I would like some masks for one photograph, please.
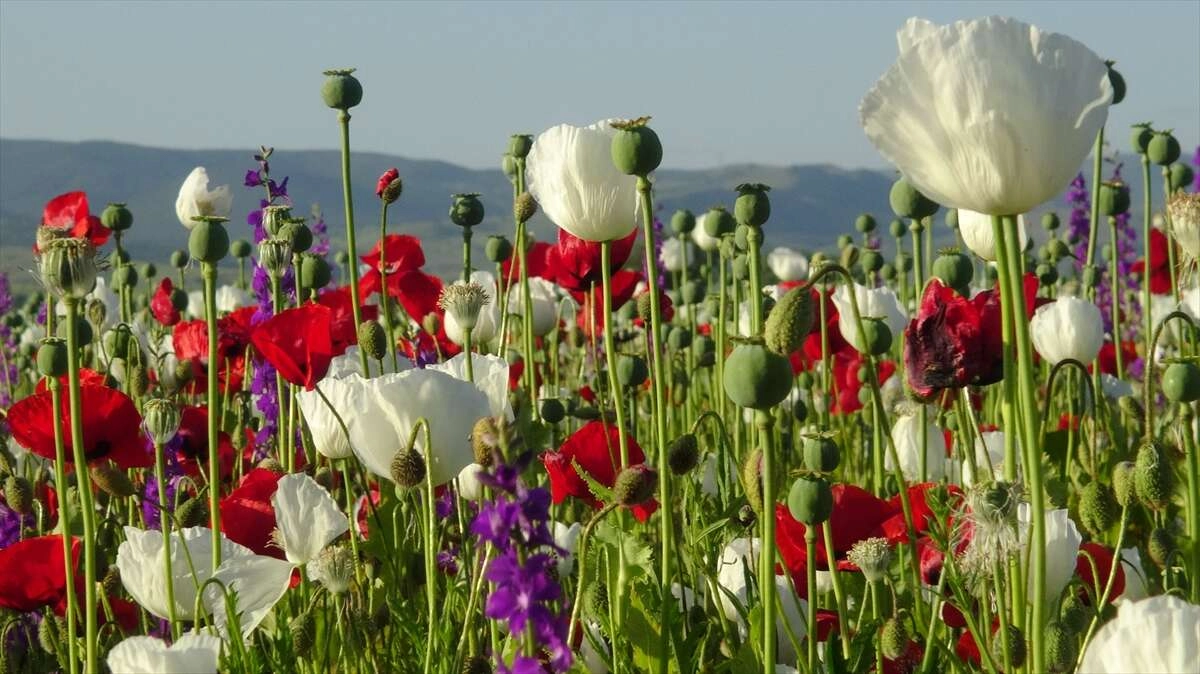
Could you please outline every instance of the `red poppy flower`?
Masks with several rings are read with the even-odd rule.
[[[830,393],[833,403],[829,411],[836,415],[850,414],[863,408],[862,391],[868,385],[859,379],[859,373],[866,361],[855,349],[848,347],[844,350],[835,354],[832,360],[833,372],[833,389]],[[889,360],[880,360],[877,365],[877,375],[881,386],[896,372],[896,364]]]
[[[620,463],[618,427],[599,421],[590,421],[568,438],[558,450],[545,453],[542,458],[550,478],[553,503],[562,503],[569,495],[579,499],[596,509],[604,505],[592,495],[587,483],[576,471],[576,465],[598,483],[610,488],[614,485]],[[629,465],[645,464],[645,456],[642,449],[631,435],[627,435]],[[657,502],[652,502],[630,508],[638,521],[645,522],[658,506]]]
[[[815,288],[810,288],[809,292],[813,300],[814,326],[805,340],[802,348],[791,354],[791,361],[794,374],[811,369],[814,364],[822,361],[822,338],[818,298],[825,306],[825,331],[830,357],[833,358],[840,354],[850,357],[856,352],[844,339],[839,328],[839,316],[836,306],[832,301],[832,289],[821,293]]]
[[[181,320],[181,314],[172,301],[172,293],[174,289],[172,279],[168,276],[164,276],[151,299],[150,306],[151,313],[159,323],[167,327],[173,326]]]
[[[122,468],[145,467],[152,465],[153,457],[146,449],[145,439],[141,430],[142,419],[131,399],[122,392],[100,385],[89,384],[80,386],[84,453],[89,462],[111,459]],[[38,455],[52,460],[56,458],[54,437],[53,400],[50,391],[27,397],[13,405],[8,412],[8,421],[13,438],[21,446]],[[61,395],[62,429],[68,463],[73,462],[73,445],[71,435],[69,395]]]
[[[416,330],[415,339],[400,339],[399,346],[401,351],[406,357],[415,362],[433,362],[448,359],[461,352],[461,347],[450,340],[445,332],[444,326],[440,322],[436,335],[431,335],[423,330]]]
[[[99,218],[90,214],[86,192],[76,191],[59,195],[48,202],[43,209],[41,226],[54,230],[67,237],[89,240],[96,247],[104,245],[111,232],[101,224]],[[38,251],[35,243],[34,252]]]
[[[1101,372],[1109,375],[1116,376],[1117,372],[1116,345],[1111,341],[1105,341],[1101,346],[1097,359]],[[1135,341],[1122,341],[1121,345],[1122,361],[1127,366],[1139,357]]]
[[[557,244],[549,249],[546,255],[547,273],[553,281],[567,290],[577,292],[586,292],[602,283],[601,246],[600,242],[584,241],[559,227]],[[635,228],[629,235],[622,239],[612,242],[610,249],[610,269],[614,274],[628,260],[639,231]]]
[[[377,241],[374,247],[365,255],[360,258],[369,268],[360,280],[361,298],[382,291],[382,274],[380,268],[381,261],[385,262],[390,284],[394,275],[404,272],[418,270],[423,267],[426,261],[420,241],[416,236],[391,234],[382,239],[382,243]]]
[[[81,386],[86,385],[93,385],[106,386],[107,379],[105,375],[88,368],[80,368],[79,375]],[[49,379],[45,377],[39,379],[35,389],[35,393],[42,393],[49,390],[47,383]],[[69,380],[67,374],[59,378],[62,392],[66,393]]]
[[[1078,596],[1088,604],[1099,598],[1103,593],[1115,560],[1113,550],[1094,542],[1088,542],[1081,545],[1076,561],[1075,571],[1084,585]],[[1124,593],[1125,586],[1125,576],[1123,565],[1118,562],[1111,590],[1108,599],[1109,604]],[[1093,565],[1096,573],[1093,573]]]
[[[921,537],[928,532],[933,524],[933,512],[928,503],[928,493],[932,490],[944,488],[941,484],[928,482],[911,485],[906,489],[911,511],[914,536]],[[900,543],[907,540],[907,529],[900,494],[890,497],[887,502],[894,512],[893,516],[883,523],[881,527],[886,538],[893,543]],[[944,485],[947,498],[952,508],[962,501],[963,492],[957,485]]]
[[[317,298],[317,303],[327,307],[332,311],[331,334],[334,355],[342,355],[350,345],[357,344],[357,331],[354,320],[352,299],[349,286],[344,286],[323,291]],[[374,305],[365,305],[360,308],[361,316],[364,321],[377,319],[379,309]]]
[[[920,669],[924,654],[922,647],[915,641],[909,640],[903,652],[895,659],[884,658],[883,674],[913,674]]]
[[[199,477],[203,471],[207,471],[208,443],[208,411],[206,406],[185,406],[181,408],[181,421],[176,440],[177,444],[176,459],[185,473],[192,477]],[[218,465],[222,480],[231,476],[237,452],[228,433],[218,430]]]
[[[399,173],[397,168],[393,167],[384,172],[377,181],[376,196],[382,199],[384,191],[391,183],[399,178]]]
[[[277,488],[279,479],[284,475],[266,469],[256,468],[245,475],[237,488],[220,501],[221,530],[230,540],[245,546],[258,554],[285,559],[285,552],[271,539],[276,526],[276,519],[271,499]]]
[[[529,267],[529,277],[535,277],[544,278],[551,281],[556,281],[556,275],[552,269],[550,260],[551,250],[555,247],[548,243],[536,241],[526,253],[526,260]],[[520,262],[515,250],[508,260],[502,263],[500,285],[506,289],[511,282],[516,282],[520,277]]]
[[[224,392],[240,389],[245,368],[244,357],[251,330],[250,323],[256,307],[244,307],[218,319],[218,350],[220,358],[217,368],[219,386]],[[203,391],[206,385],[207,365],[209,358],[207,324],[203,319],[177,322],[172,333],[173,347],[176,357],[181,362],[191,362],[193,378],[188,386],[190,391]]]
[[[935,277],[926,287],[917,315],[905,329],[904,356],[909,387],[920,397],[928,399],[945,389],[959,389],[973,384],[982,385],[994,383],[1003,377],[1003,367],[999,292],[985,290],[972,299],[965,298]]]
[[[437,303],[443,287],[442,279],[419,270],[412,270],[388,276],[389,295],[399,301],[401,305],[412,319],[419,322],[430,313],[442,315]]]
[[[370,501],[368,504],[368,495],[364,494],[356,500],[354,510],[354,520],[357,524],[360,536],[364,540],[369,539],[369,522],[375,509],[380,505],[382,498],[381,493],[376,483],[369,488],[369,495]]]
[[[1149,278],[1151,293],[1156,294],[1166,294],[1171,292],[1171,272],[1169,264],[1169,247],[1171,243],[1166,234],[1159,229],[1152,228],[1150,234],[1150,267]],[[1138,259],[1131,267],[1132,273],[1145,275],[1146,261],[1144,257]]]
[[[326,373],[333,355],[331,330],[332,326],[332,311],[326,306],[309,303],[296,308],[288,309],[272,317],[255,328],[251,337],[254,347],[279,373],[288,382],[312,390],[315,385]]]
[[[590,337],[594,325],[596,335],[602,334],[603,330],[604,302],[602,285],[597,284],[590,293],[580,292],[572,292],[573,296],[584,308],[578,313],[577,324]],[[638,274],[630,271],[622,270],[614,274],[612,278],[612,310],[615,312],[631,300],[640,278]]]
[[[25,613],[56,604],[65,597],[67,586],[63,539],[61,535],[47,535],[20,541],[0,550],[0,608]],[[78,538],[72,538],[71,552],[73,569],[77,569],[81,546]]]

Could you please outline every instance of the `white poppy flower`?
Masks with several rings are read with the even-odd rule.
[[[894,343],[898,341],[908,321],[907,316],[896,293],[890,288],[871,288],[855,283],[854,288],[860,315],[862,319],[875,318],[882,319],[891,332]],[[842,336],[853,348],[861,353],[863,349],[863,340],[853,314],[848,285],[839,285],[831,297],[839,313],[839,330]]]
[[[476,463],[471,463],[462,469],[457,477],[456,484],[459,497],[469,501],[478,501],[483,495],[483,486],[479,479],[480,474],[484,473],[486,469],[482,466]]]
[[[1048,602],[1054,603],[1074,575],[1076,566],[1076,560],[1082,540],[1081,534],[1065,508],[1045,511],[1046,574],[1045,579],[1045,597]],[[1029,546],[1029,533],[1032,509],[1028,504],[1023,503],[1018,506],[1018,525],[1021,545],[1023,549]],[[1027,599],[1031,604],[1034,600],[1034,589],[1032,585],[1032,572],[1027,580]]]
[[[966,247],[986,262],[995,262],[997,258],[996,244],[991,216],[966,209],[959,209],[959,225],[958,230]],[[1018,215],[1017,219],[1018,227],[1018,237],[1022,250],[1028,245],[1030,238],[1026,228],[1024,215]]]
[[[1080,42],[1012,19],[991,17],[939,26],[922,19],[910,18],[898,32],[899,57],[863,99],[859,109],[861,123],[870,141],[923,194],[944,206],[1003,216],[1025,213],[1059,194],[1076,174],[1106,119],[1113,92],[1105,62]]]
[[[612,162],[611,143],[616,133],[608,119],[585,128],[564,124],[553,127],[538,135],[527,158],[528,190],[538,203],[543,213],[559,227],[585,241],[615,241],[628,235],[637,225],[638,199],[635,180],[619,171]]]
[[[1167,206],[1171,231],[1181,250],[1189,257],[1194,260],[1200,259],[1200,194],[1180,192],[1172,196]]]
[[[535,336],[543,336],[550,333],[559,323],[559,303],[564,301],[563,312],[563,320],[569,320],[574,314],[576,303],[568,296],[563,297],[556,285],[550,281],[536,277],[528,278],[530,294],[530,303],[532,307],[532,328]],[[507,302],[508,314],[517,320],[525,314],[522,289],[519,283],[515,283],[509,288]]]
[[[481,345],[489,342],[494,338],[499,327],[500,320],[499,309],[496,298],[496,284],[494,275],[485,271],[473,271],[470,277],[470,282],[476,283],[484,288],[489,300],[480,310],[474,327],[471,332],[471,340],[474,345]],[[460,324],[458,319],[452,311],[446,311],[443,315],[443,324],[447,337],[456,344],[461,346],[465,344],[465,331]]]
[[[350,345],[342,355],[336,356],[332,359],[324,379],[319,384],[324,392],[327,380],[346,378],[351,375],[361,375],[362,371],[358,345]],[[384,374],[406,371],[413,368],[412,362],[406,357],[398,353],[397,364],[393,367],[391,356],[387,355],[379,362],[372,363],[372,368],[377,370],[381,361]]]
[[[261,624],[288,589],[295,566],[290,562],[272,557],[250,553],[249,557],[224,559],[213,576],[223,583],[226,590],[232,594],[239,630],[243,638],[247,637]],[[218,633],[224,636],[229,634],[230,618],[225,594],[217,584],[209,584],[204,591],[205,608],[212,614]]]
[[[1037,309],[1030,322],[1030,330],[1034,347],[1039,355],[1050,364],[1056,364],[1068,359],[1073,359],[1085,364],[1090,363],[1097,357],[1104,340],[1103,318],[1099,309],[1093,302],[1075,297],[1063,296]]]
[[[684,244],[680,239],[673,237],[662,239],[659,258],[664,268],[667,272],[674,273],[680,272],[684,270]]]
[[[331,542],[349,529],[349,521],[325,488],[303,472],[280,477],[271,501],[276,517],[278,542],[284,551],[288,561],[295,565],[305,564],[315,558]]]
[[[710,236],[704,228],[703,223],[707,213],[696,215],[696,222],[691,234],[693,243],[701,250],[708,252],[716,251],[720,242],[719,238]]]
[[[1123,548],[1120,554],[1125,581],[1125,589],[1118,600],[1135,601],[1148,597],[1146,582],[1147,574],[1142,563],[1138,547]]]
[[[508,397],[509,385],[509,363],[502,358],[491,355],[474,353],[471,357],[475,386],[487,395],[491,416],[513,419],[513,411]],[[443,372],[461,381],[468,382],[466,367],[466,353],[461,353],[444,362],[430,365],[425,369]]]
[[[176,214],[179,221],[184,227],[190,229],[197,223],[192,219],[199,216],[211,216],[228,218],[232,208],[232,192],[227,184],[208,190],[209,178],[205,167],[195,167],[187,177],[181,187],[176,200]]]
[[[202,290],[197,289],[187,293],[188,301],[186,309],[186,313],[196,319],[205,319],[205,310],[204,299]]]
[[[578,541],[581,531],[581,525],[577,522],[568,526],[560,522],[551,521],[551,531],[555,544],[566,553],[557,555],[556,564],[559,577],[565,578],[571,574],[574,568],[574,559]]]
[[[718,564],[719,604],[727,618],[737,624],[743,637],[747,634],[747,627],[741,612],[749,612],[747,579],[755,577],[761,549],[761,539],[738,538],[730,542],[722,551]],[[776,627],[780,661],[794,661],[797,656],[788,631],[802,640],[805,630],[806,602],[797,596],[786,576],[775,576],[776,590],[783,615],[778,617]]]
[[[217,637],[205,634],[191,633],[183,635],[170,646],[158,638],[147,636],[134,636],[126,638],[112,648],[106,659],[110,672],[124,674],[216,674],[222,641]]]
[[[922,432],[919,414],[912,413],[898,416],[891,431],[892,441],[895,447],[901,470],[906,479],[912,481],[921,480],[921,436]],[[932,421],[937,416],[928,413],[924,432],[926,437],[926,480],[935,482],[939,481],[946,475],[946,448],[945,437],[941,431]],[[885,465],[891,471],[894,467],[891,452],[885,452]]]
[[[215,302],[218,313],[230,313],[240,308],[250,304],[250,297],[247,291],[232,285],[222,285],[215,291]]]
[[[353,414],[357,397],[361,395],[365,382],[357,372],[360,363],[353,361],[356,373],[340,378],[325,377],[319,384],[320,391],[298,391],[296,397],[300,410],[309,428],[316,451],[331,460],[348,458],[354,453],[336,416],[339,416],[349,429],[355,421]],[[326,400],[321,399],[322,393]]]
[[[808,277],[809,267],[807,258],[799,252],[787,247],[776,247],[767,256],[767,265],[780,281],[801,281]]]
[[[974,468],[964,455],[959,452],[959,461],[961,465],[961,474],[960,485],[965,488],[971,486],[977,482],[986,482],[1003,476],[1005,432],[1001,431],[988,431],[979,433],[974,442]],[[1020,442],[1017,438],[1018,456],[1020,456]],[[977,469],[981,477],[976,480],[975,473]]]
[[[119,545],[116,563],[123,585],[136,602],[153,615],[163,619],[169,618],[166,590],[164,559],[166,553],[161,530],[145,530],[125,526],[125,540]],[[171,531],[170,540],[175,616],[178,620],[195,621],[195,601],[199,587],[212,577],[212,531],[206,527],[190,527]],[[220,541],[223,563],[243,561],[257,555],[245,547],[231,541],[222,535]]]
[[[1083,674],[1194,674],[1200,661],[1200,607],[1170,595],[1161,595],[1137,601],[1121,603],[1116,618],[1101,626],[1087,646],[1078,671]]]

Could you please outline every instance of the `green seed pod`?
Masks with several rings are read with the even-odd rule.
[[[1116,501],[1122,507],[1129,507],[1134,504],[1135,492],[1135,463],[1127,461],[1123,461],[1114,466],[1112,483]]]
[[[912,271],[913,265],[913,260],[910,254],[901,250],[895,257],[895,267],[902,273],[906,274]]]
[[[1009,648],[1009,660],[1014,670],[1020,668],[1025,662],[1027,655],[1027,649],[1024,635],[1021,629],[1011,624],[1004,624],[998,628],[1006,631]],[[992,640],[991,645],[992,656],[995,662],[1003,662],[1003,642],[997,634]]]
[[[800,348],[813,326],[814,320],[814,312],[811,290],[802,284],[788,291],[766,318],[764,329],[765,346],[777,355],[787,356]]]
[[[642,504],[653,498],[659,479],[658,473],[652,468],[644,463],[625,467],[617,476],[614,483],[613,492],[615,501],[623,506],[630,507]]]
[[[646,125],[650,118],[644,117],[632,120],[613,122],[611,126],[617,130],[611,141],[611,157],[616,168],[624,174],[645,177],[660,165],[663,155],[662,144],[656,133]]]
[[[881,278],[888,282],[894,281],[897,277],[897,272],[895,266],[891,263],[886,263],[879,269],[879,274]]]
[[[972,262],[969,256],[957,250],[943,250],[933,262],[931,266],[932,275],[942,281],[946,286],[956,289],[967,288],[974,276],[974,270]]]
[[[1184,189],[1193,182],[1195,174],[1192,168],[1185,163],[1177,162],[1170,165],[1167,177],[1170,191],[1175,192]]]
[[[115,498],[124,498],[134,495],[137,491],[124,471],[111,461],[104,461],[90,466],[90,472],[93,482],[104,491]]]
[[[78,346],[83,347],[92,343],[94,336],[93,328],[89,322],[81,316],[77,315],[73,322],[75,328]],[[68,327],[72,323],[63,318],[59,323],[56,329],[56,336],[64,340],[67,338],[67,333]]]
[[[186,250],[174,250],[170,256],[170,265],[177,269],[183,269],[189,264],[190,258]]]
[[[1048,231],[1052,232],[1058,229],[1060,225],[1060,220],[1058,215],[1054,212],[1048,212],[1043,215],[1041,221],[1043,227]]]
[[[40,275],[44,286],[54,297],[81,299],[86,297],[95,288],[98,271],[95,248],[87,239],[60,238],[53,240],[41,247],[40,262]]]
[[[1048,624],[1043,633],[1046,657],[1046,665],[1049,671],[1056,673],[1066,672],[1073,669],[1078,651],[1078,639],[1076,633],[1067,629],[1062,623],[1055,621]]]
[[[878,356],[887,353],[892,345],[893,337],[891,330],[883,319],[863,317],[862,322],[863,346],[869,354]]]
[[[829,473],[834,471],[840,463],[840,449],[832,433],[818,433],[814,434],[805,434],[802,446],[804,465],[811,471],[818,473]]]
[[[723,386],[726,394],[739,407],[761,410],[767,410],[784,400],[791,389],[791,367],[788,358],[772,351],[762,344],[750,343],[737,346],[725,361]]]
[[[532,147],[533,141],[533,136],[528,134],[513,134],[510,138],[508,154],[517,159],[523,159],[528,155]]]
[[[1112,96],[1111,105],[1116,105],[1122,102],[1126,95],[1126,83],[1124,77],[1112,66],[1116,63],[1112,61],[1106,61],[1107,71],[1109,81],[1112,88]]]
[[[485,243],[485,254],[488,260],[499,265],[510,258],[513,252],[513,245],[507,238],[501,235],[490,235]]]
[[[36,360],[38,372],[43,376],[55,378],[65,376],[68,370],[68,348],[65,340],[57,338],[47,338],[42,340],[37,352]]]
[[[1160,569],[1166,567],[1170,561],[1170,559],[1176,548],[1174,537],[1172,533],[1167,529],[1159,527],[1151,530],[1148,540],[1147,548],[1150,558]]]
[[[426,467],[424,457],[412,447],[398,450],[391,463],[390,470],[392,479],[398,486],[411,488],[421,484],[425,477]]]
[[[836,238],[836,245],[840,251],[853,246],[854,241],[853,237],[848,234],[842,234]]]
[[[629,388],[635,388],[642,385],[649,376],[649,371],[645,360],[638,355],[622,354],[617,357],[616,370],[618,382],[623,386]]]
[[[899,239],[903,237],[907,234],[908,230],[907,226],[899,219],[893,219],[889,225],[889,231],[893,237]]]
[[[703,226],[707,234],[713,238],[719,238],[734,232],[736,223],[733,216],[724,208],[719,205],[710,209],[707,213],[703,221]]]
[[[27,515],[32,513],[33,497],[33,491],[30,482],[25,478],[15,474],[9,474],[3,485],[5,500],[9,508],[20,515]]]
[[[473,227],[481,223],[484,217],[484,207],[477,193],[462,193],[452,195],[453,201],[449,211],[449,216],[452,222],[461,227]],[[522,222],[528,219],[527,217]]]
[[[1100,213],[1106,216],[1116,216],[1126,213],[1130,206],[1130,196],[1128,186],[1119,181],[1106,181],[1101,183],[1098,197]]]
[[[1153,134],[1147,146],[1146,154],[1151,162],[1160,166],[1168,166],[1179,159],[1181,152],[1180,145],[1170,131],[1158,131]]]
[[[712,356],[715,352],[715,342],[710,336],[704,335],[699,335],[693,339],[692,348],[693,353],[698,357],[702,357],[707,355]]]
[[[885,621],[880,630],[878,636],[883,656],[890,660],[895,660],[904,654],[909,642],[909,635],[903,621],[897,617],[892,617]]]
[[[309,253],[305,253],[301,256],[300,273],[301,285],[305,288],[315,291],[323,288],[332,281],[332,271],[329,265],[322,256]]]
[[[673,326],[669,332],[667,342],[670,349],[676,351],[682,351],[690,346],[692,339],[692,333],[687,329],[680,326]]]
[[[585,421],[600,420],[601,414],[597,408],[591,406],[580,406],[569,409],[569,414],[574,418]]]
[[[860,251],[858,247],[852,244],[849,244],[841,248],[839,261],[842,266],[848,269],[853,267],[859,259]]]
[[[755,447],[747,452],[740,469],[741,482],[746,493],[747,501],[754,513],[762,513],[764,504],[761,474],[763,455],[761,448]]]
[[[136,269],[130,265],[125,265],[114,270],[112,276],[112,285],[115,290],[119,290],[129,288],[133,288],[137,285],[138,277]]]
[[[734,279],[738,281],[745,281],[749,280],[749,266],[747,257],[740,254],[733,258],[731,269]]]
[[[292,253],[291,242],[285,238],[279,237],[272,237],[263,240],[259,245],[259,262],[271,275],[281,277],[291,263]]]
[[[696,219],[694,215],[690,210],[682,209],[676,211],[672,216],[670,223],[672,233],[678,236],[686,235],[691,233],[695,226]]]
[[[900,178],[893,185],[889,194],[889,201],[893,211],[898,216],[919,220],[934,215],[938,209],[938,204],[929,199],[922,194],[904,178]]]
[[[1178,403],[1190,403],[1200,399],[1200,367],[1193,361],[1189,360],[1170,363],[1164,371],[1161,381],[1161,387],[1164,394],[1170,401]]]
[[[324,71],[325,79],[321,88],[321,98],[329,108],[346,111],[360,104],[363,94],[362,86],[358,79],[353,76],[354,68],[348,69],[337,69]]]
[[[382,360],[387,351],[387,339],[384,329],[377,321],[369,320],[362,323],[358,326],[357,335],[360,348],[371,358],[375,360]]]
[[[1044,287],[1053,285],[1058,281],[1059,275],[1056,266],[1046,263],[1041,263],[1035,269],[1035,273],[1038,278],[1039,284]]]
[[[1095,539],[1101,539],[1103,535],[1116,521],[1119,515],[1118,505],[1112,492],[1108,487],[1098,482],[1091,482],[1083,488],[1080,496],[1079,509],[1082,525]]]
[[[1143,444],[1137,453],[1134,477],[1136,492],[1143,505],[1153,510],[1162,511],[1168,507],[1170,500],[1170,484],[1171,474],[1170,467],[1162,447],[1155,440]]]
[[[502,173],[508,178],[510,183],[515,183],[515,179],[518,171],[516,159],[508,152],[502,154],[501,165]]]
[[[230,243],[230,252],[235,258],[240,260],[249,257],[252,252],[252,246],[246,239],[236,239]]]
[[[808,416],[808,408],[803,400],[797,400],[793,403],[792,410],[792,415],[796,422],[803,424],[806,420]]]
[[[869,273],[878,272],[884,264],[884,260],[883,256],[878,250],[872,249],[864,249],[859,256],[859,263],[864,273]]]
[[[219,220],[209,219],[198,221],[191,229],[188,243],[190,256],[201,262],[215,264],[225,257],[229,250],[229,237],[225,227]]]
[[[314,640],[314,623],[309,611],[304,610],[295,619],[288,624],[289,631],[292,642],[292,649],[295,656],[304,657],[311,651]]]
[[[157,445],[167,445],[176,435],[181,423],[181,412],[177,404],[170,399],[160,398],[154,398],[146,401],[143,405],[144,426],[152,441]]]
[[[344,266],[348,264],[350,259],[348,252],[344,250],[340,250],[335,253],[335,263],[339,265]]]
[[[793,518],[800,522],[810,526],[821,524],[827,521],[832,514],[833,506],[833,499],[830,485],[824,478],[814,475],[802,475],[795,480],[789,492],[787,502],[788,508]]]
[[[877,223],[874,217],[868,213],[863,213],[858,216],[855,221],[855,228],[858,232],[866,234],[874,231],[877,227]]]
[[[738,193],[734,207],[735,218],[738,223],[754,227],[761,227],[770,217],[771,208],[768,193],[771,187],[758,183],[745,183],[738,185],[735,189]]]
[[[562,403],[557,399],[553,398],[549,398],[541,401],[539,414],[541,419],[546,422],[552,424],[557,424],[561,422],[565,416],[566,412]]]
[[[1081,277],[1081,281],[1085,288],[1094,288],[1098,282],[1099,272],[1095,265],[1085,265]]]
[[[115,232],[122,232],[127,230],[132,226],[133,220],[133,216],[124,203],[109,203],[100,215],[100,222],[106,228]]]
[[[685,475],[695,468],[699,462],[700,453],[696,436],[690,433],[685,433],[674,440],[667,449],[667,462],[672,473],[676,475]]]
[[[129,253],[123,249],[119,250],[115,250],[110,254],[109,261],[111,267],[116,268],[128,264],[130,261]]]

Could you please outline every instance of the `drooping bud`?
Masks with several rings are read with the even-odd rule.
[[[353,68],[328,70],[323,72],[326,78],[321,87],[321,93],[322,99],[329,108],[345,111],[360,104],[363,94],[362,84],[351,74],[356,70]]]
[[[304,610],[288,624],[288,628],[292,642],[292,650],[295,656],[304,657],[311,651],[314,639],[314,623],[310,611]]]
[[[95,248],[87,239],[68,238],[54,239],[41,248],[40,263],[41,278],[46,288],[57,298],[83,299],[95,288],[98,273]]]
[[[788,508],[793,518],[800,522],[810,526],[824,523],[831,516],[833,508],[833,499],[830,485],[825,479],[817,475],[801,475],[793,483],[788,495]]]
[[[902,619],[898,617],[892,617],[885,621],[879,632],[880,646],[884,657],[893,660],[899,658],[905,651],[909,642],[909,635]]]
[[[548,398],[541,401],[539,413],[540,418],[544,421],[551,424],[557,424],[562,421],[566,414],[566,411],[561,401],[555,398]]]
[[[698,465],[700,453],[696,436],[691,433],[685,433],[674,440],[667,449],[667,463],[672,473],[676,475],[686,475]]]
[[[181,526],[185,527],[202,526],[209,521],[209,516],[205,497],[194,497],[188,499],[179,505],[176,510],[175,515]]]
[[[651,117],[642,117],[637,119],[612,122],[611,126],[617,130],[611,141],[611,154],[613,162],[617,169],[627,175],[645,177],[660,165],[663,155],[662,144],[655,132],[646,125]]]
[[[1014,625],[1006,623],[996,629],[1005,630],[1009,649],[1008,658],[1014,670],[1022,667],[1027,656],[1027,648],[1022,630]],[[1003,640],[997,635],[991,642],[992,656],[996,662],[1003,662]]]
[[[523,192],[514,200],[514,216],[517,222],[524,223],[533,217],[537,212],[538,206],[536,201],[529,192]]]
[[[1157,527],[1151,531],[1148,540],[1147,550],[1152,561],[1160,568],[1165,568],[1170,562],[1170,558],[1176,547],[1173,534],[1167,529],[1162,527]]]
[[[1134,473],[1136,493],[1143,504],[1152,510],[1161,511],[1168,507],[1170,499],[1170,488],[1171,470],[1163,449],[1157,442],[1151,441],[1143,444],[1137,453]]]
[[[1122,507],[1131,507],[1134,503],[1135,495],[1135,480],[1134,476],[1136,471],[1135,464],[1127,460],[1114,465],[1112,482],[1116,501]]]
[[[659,477],[657,471],[645,464],[638,464],[624,468],[618,475],[614,483],[613,492],[616,502],[624,506],[629,507],[640,505],[652,499],[658,484]]]
[[[1067,629],[1061,622],[1053,621],[1046,626],[1043,635],[1045,645],[1046,665],[1051,672],[1057,673],[1070,671],[1074,667],[1078,651],[1078,639],[1076,633]]]
[[[375,360],[382,360],[387,352],[387,338],[383,327],[377,321],[369,320],[358,325],[357,334],[359,347],[371,358]]]
[[[460,193],[452,195],[453,200],[449,212],[449,217],[454,224],[466,228],[473,227],[479,224],[484,218],[484,207],[477,193]]]
[[[32,487],[27,479],[15,474],[10,474],[3,483],[5,501],[10,509],[20,515],[27,515],[32,512],[33,498]]]
[[[1118,506],[1111,490],[1106,486],[1098,482],[1093,481],[1084,487],[1080,496],[1079,509],[1081,517],[1081,523],[1088,532],[1096,539],[1100,539],[1115,522],[1119,515]]]
[[[426,464],[423,456],[412,447],[402,449],[396,453],[391,463],[390,469],[392,478],[397,485],[409,488],[417,486],[424,480],[426,471]]]
[[[123,498],[136,494],[136,489],[124,471],[112,461],[107,460],[90,466],[90,473],[93,481],[104,491],[114,497]]]
[[[746,455],[740,468],[741,479],[748,503],[755,513],[761,513],[764,505],[763,498],[763,489],[761,476],[763,456],[761,448],[754,446]]]
[[[800,348],[811,330],[814,322],[814,314],[811,290],[806,284],[790,289],[767,316],[764,327],[764,339],[766,348],[779,355],[788,356]]]

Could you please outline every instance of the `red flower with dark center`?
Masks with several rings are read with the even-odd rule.
[[[208,444],[208,431],[207,427],[208,411],[206,406],[185,406],[181,408],[181,421],[177,436],[177,444],[176,458],[184,472],[192,477],[198,477],[207,470]],[[237,452],[232,443],[230,436],[224,431],[218,430],[218,465],[222,480],[231,477]]]
[[[1079,595],[1084,602],[1090,604],[1102,596],[1115,560],[1113,550],[1094,542],[1088,542],[1081,545],[1076,561],[1075,571],[1084,585]],[[1125,574],[1123,565],[1118,562],[1111,590],[1107,599],[1109,604],[1124,593],[1125,586]]]
[[[603,505],[591,492],[587,483],[576,470],[576,466],[599,484],[612,488],[620,468],[620,455],[618,428],[600,421],[590,421],[569,437],[558,450],[543,454],[542,459],[550,478],[553,503],[562,503],[569,495],[578,498],[594,508],[599,508]],[[645,457],[643,451],[631,435],[627,435],[629,465],[645,464]],[[658,506],[656,500],[630,508],[634,515],[640,522],[645,522]]]
[[[0,550],[0,607],[20,613],[28,613],[47,606],[53,606],[66,597],[67,588],[64,543],[61,535],[47,535],[20,541]],[[81,546],[79,538],[72,538],[71,546],[72,568],[77,570]]]
[[[41,226],[53,230],[66,237],[89,240],[96,247],[104,245],[111,232],[101,224],[99,218],[90,214],[86,192],[76,191],[59,195],[48,202],[43,209]],[[33,252],[39,252],[36,243]]]
[[[398,301],[412,319],[418,323],[427,315],[432,313],[441,316],[441,310],[437,304],[443,287],[443,282],[438,277],[419,270],[412,270],[388,277],[389,294]]]
[[[83,435],[83,452],[89,463],[110,459],[124,469],[151,466],[154,458],[147,450],[141,427],[142,419],[131,399],[122,392],[101,385],[89,384],[80,386]],[[8,421],[13,438],[19,445],[40,456],[52,460],[56,458],[54,437],[53,398],[50,392],[33,394],[14,404],[8,412]],[[68,463],[73,463],[73,445],[71,435],[69,396],[64,393],[61,397],[62,429]]]
[[[376,196],[382,199],[384,191],[391,183],[399,178],[399,174],[398,169],[393,167],[384,172],[377,181]]]
[[[180,312],[173,303],[171,298],[174,287],[170,276],[164,276],[151,299],[150,306],[151,313],[159,323],[169,328],[181,320]]]
[[[349,285],[326,290],[318,296],[317,303],[329,308],[332,312],[331,334],[334,354],[339,355],[343,354],[349,346],[356,344],[358,339],[353,314],[353,305]],[[363,321],[374,320],[378,317],[378,307],[371,305],[365,305],[360,308]]]
[[[288,309],[270,318],[256,327],[250,337],[255,348],[279,373],[288,382],[311,391],[316,383],[325,376],[333,355],[332,332],[332,310],[326,306],[309,303],[296,308]]]
[[[277,524],[275,514],[271,500],[283,475],[266,469],[256,468],[245,475],[237,488],[220,501],[221,530],[230,540],[245,546],[258,554],[285,559],[285,553],[273,540],[272,536]]]
[[[1166,294],[1171,292],[1171,272],[1169,264],[1169,247],[1171,243],[1166,234],[1159,229],[1153,227],[1150,232],[1149,279],[1151,292],[1155,294]],[[1144,257],[1138,259],[1131,267],[1131,272],[1145,276],[1146,266],[1146,261]]]
[[[569,291],[578,292],[586,292],[602,283],[601,250],[601,243],[582,240],[559,227],[557,245],[550,248],[546,255],[547,272],[551,280]],[[610,249],[610,270],[615,274],[628,259],[638,234],[636,227],[629,235],[622,239],[612,242]]]
[[[369,268],[360,281],[361,298],[381,291],[382,285],[381,261],[385,263],[390,283],[393,276],[400,273],[417,270],[424,266],[426,260],[419,238],[410,235],[388,234],[381,242],[377,241],[374,247],[365,255],[360,258]]]

